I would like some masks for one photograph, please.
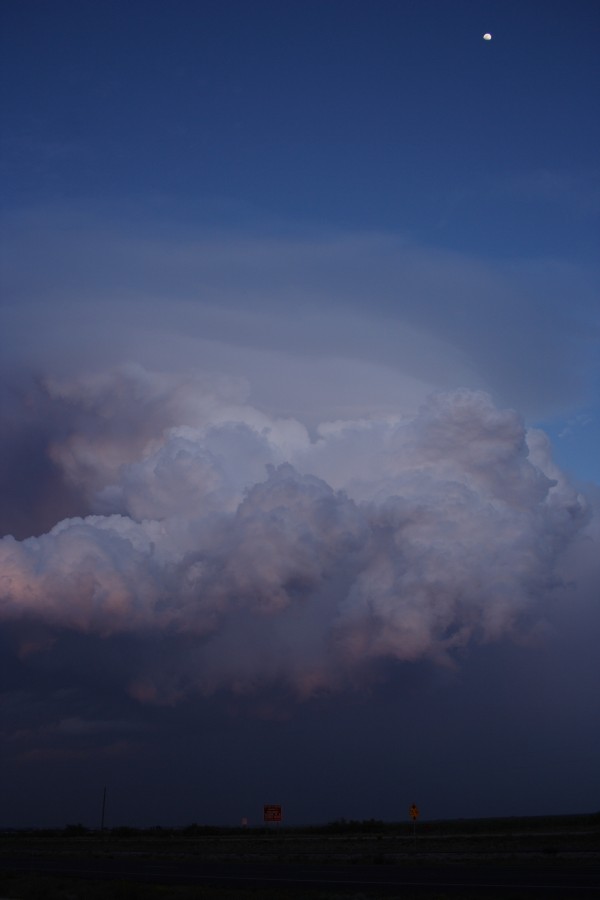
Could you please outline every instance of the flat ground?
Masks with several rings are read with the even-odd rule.
[[[194,825],[186,829],[116,829],[91,833],[78,826],[55,832],[4,832],[0,842],[0,897],[21,900],[126,900],[229,900],[259,896],[273,900],[330,900],[386,897],[473,898],[522,898],[600,896],[600,815],[587,816],[436,822],[398,825],[377,822],[337,823],[324,828],[216,829]]]

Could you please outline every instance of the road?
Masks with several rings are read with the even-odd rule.
[[[561,861],[509,862],[504,864],[424,863],[418,862],[376,865],[303,864],[259,862],[207,862],[183,860],[122,857],[118,858],[59,858],[15,856],[1,859],[0,870],[5,873],[56,875],[99,881],[116,879],[139,883],[217,885],[259,891],[266,895],[276,896],[277,887],[304,891],[329,890],[375,896],[401,896],[406,893],[423,895],[439,893],[478,897],[496,895],[503,898],[512,896],[567,897],[600,896],[600,865]]]

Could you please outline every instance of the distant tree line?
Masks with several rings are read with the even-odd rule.
[[[556,831],[575,828],[600,829],[600,812],[590,814],[524,817],[436,820],[419,821],[416,826],[421,832],[431,835],[502,833],[526,829],[535,831],[541,829]],[[101,830],[89,828],[80,823],[68,824],[63,828],[42,828],[0,829],[3,834],[26,835],[40,837],[52,837],[87,838],[102,836],[117,838],[155,838],[159,839],[219,835],[236,835],[265,833],[265,826],[218,826],[193,823],[182,827],[155,826],[142,828],[122,825]],[[413,822],[388,822],[374,818],[358,820],[341,818],[329,823],[299,826],[279,826],[268,831],[273,837],[297,834],[412,834]]]

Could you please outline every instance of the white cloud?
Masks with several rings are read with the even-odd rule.
[[[27,623],[109,639],[113,635],[164,634],[172,644],[150,669],[132,659],[129,686],[134,697],[172,702],[190,692],[210,693],[220,688],[250,693],[267,683],[285,683],[302,696],[362,680],[374,660],[446,660],[469,643],[522,633],[541,618],[555,589],[561,558],[588,523],[587,505],[552,462],[544,434],[527,431],[516,412],[497,409],[486,394],[464,391],[433,395],[413,416],[323,424],[313,441],[298,422],[273,418],[248,404],[217,396],[212,385],[128,369],[90,380],[54,385],[48,399],[64,412],[66,399],[72,430],[53,444],[54,458],[105,514],[64,520],[46,534],[19,542],[7,536],[0,543],[3,619],[18,623],[26,635]]]

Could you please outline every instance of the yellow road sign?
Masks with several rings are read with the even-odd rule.
[[[419,817],[419,810],[417,806],[413,803],[409,809],[409,812],[412,819],[415,820]]]

